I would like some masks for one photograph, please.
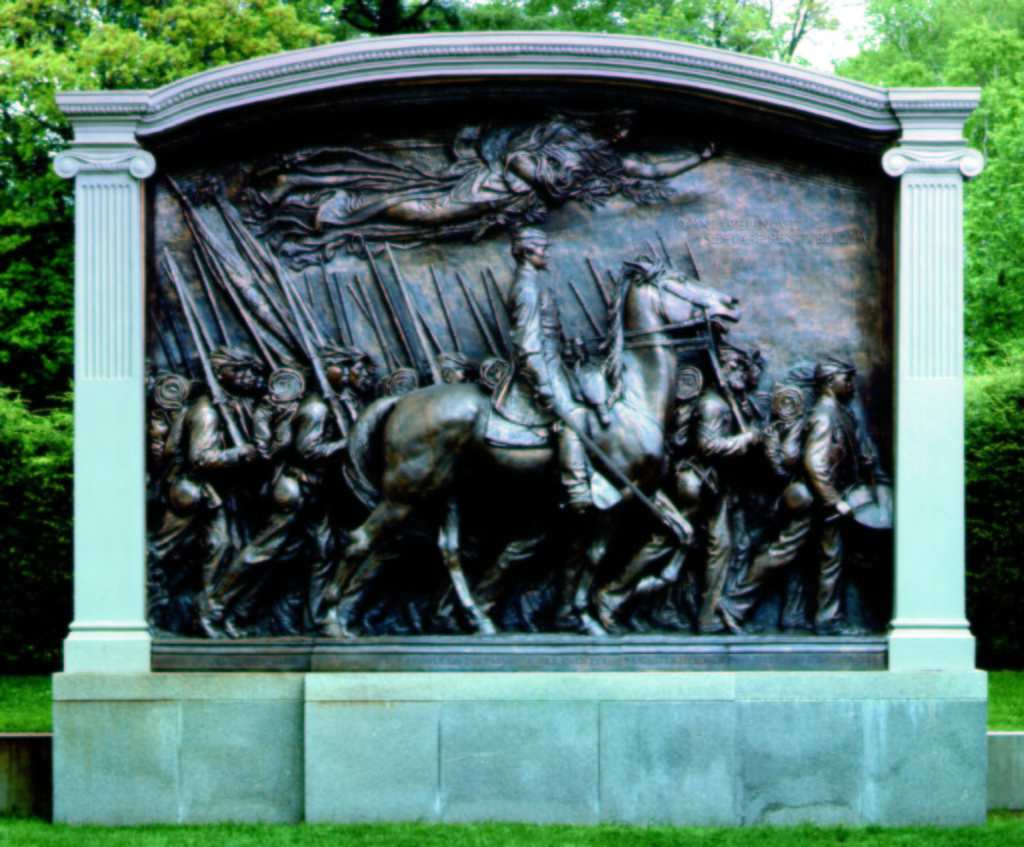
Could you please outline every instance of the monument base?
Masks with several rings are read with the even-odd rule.
[[[253,673],[57,674],[54,679],[54,819],[68,823],[238,822],[483,821],[705,825],[794,824],[981,824],[986,818],[986,675],[982,672],[819,672],[369,673]]]

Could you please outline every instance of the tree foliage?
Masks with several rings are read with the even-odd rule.
[[[1024,116],[1024,2],[997,2],[993,0],[871,0],[868,5],[873,33],[858,55],[837,67],[838,73],[875,84],[891,86],[981,86],[981,104],[964,129],[969,143],[986,154],[987,167],[965,190],[965,274],[967,357],[973,365],[1024,348]]]
[[[4,517],[0,524],[0,664],[9,671],[44,672],[59,667],[60,646],[71,616],[71,543],[72,428],[70,412],[65,409],[35,415],[7,390],[0,389],[0,504]]]
[[[966,506],[968,579],[967,583],[968,617],[977,640],[979,665],[988,668],[1024,668],[1024,618],[1018,612],[1019,599],[1024,593],[1024,500],[1021,496],[1021,482],[1024,478],[1024,356],[1016,354],[1003,364],[984,366],[984,373],[968,376],[966,396]]]

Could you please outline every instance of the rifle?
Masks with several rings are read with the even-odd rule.
[[[456,352],[461,353],[462,351],[458,336],[456,332],[442,288],[439,283],[434,265],[430,264],[430,271],[449,330],[452,337]]]
[[[439,367],[434,358],[429,355],[429,348],[424,332],[425,321],[414,304],[403,276],[395,260],[389,243],[385,242],[385,250],[388,256],[395,276],[407,308],[410,314],[420,347],[426,359],[432,377],[435,384],[441,384],[443,380]],[[422,373],[422,363],[419,368]],[[440,353],[440,345],[437,345]]]
[[[425,376],[420,368],[402,322],[392,301],[383,278],[380,273],[372,254],[366,246],[365,239],[361,238],[361,242],[371,268],[372,273],[377,282],[383,298],[411,366],[419,371],[421,377]]]
[[[489,350],[493,356],[500,356],[496,343],[487,325],[480,308],[474,297],[468,287],[461,273],[462,272],[456,271],[456,276],[459,283],[469,304],[475,320],[484,338]]]
[[[669,268],[674,268],[674,264],[668,251],[664,241],[659,230],[659,232],[656,232],[657,237],[660,244],[663,252],[665,256],[666,261]]]
[[[302,347],[310,363],[322,394],[323,399],[328,405],[336,421],[343,438],[347,437],[348,431],[348,424],[324,370],[317,351],[308,335],[307,330],[303,323],[302,314],[298,306],[296,294],[289,281],[282,273],[275,260],[271,256],[273,263],[272,269],[277,277],[289,306],[293,310],[296,320],[296,326],[300,336]]]
[[[323,264],[321,264],[321,270],[324,278],[324,282],[338,328],[338,333],[342,344],[351,347],[353,343],[351,331],[342,315],[331,280]]]
[[[194,373],[190,364],[186,346],[184,344],[178,322],[171,307],[163,286],[157,276],[158,283],[155,287],[158,302],[170,325],[174,336],[185,372],[190,379],[194,379]]]
[[[191,305],[177,267],[169,251],[165,247],[163,256],[166,269],[178,294],[180,303],[192,336],[214,404],[224,424],[233,446],[241,446],[246,443],[237,424],[231,415],[229,403],[226,393],[218,382],[196,325],[197,319],[191,310]]]
[[[723,373],[718,352],[718,348],[710,315],[705,306],[704,313],[704,319],[707,335],[707,352],[717,380],[722,390],[726,400],[742,432],[749,433],[749,427],[742,414],[738,403]],[[700,270],[688,241],[687,248],[699,283],[701,280]]]
[[[599,338],[604,334],[598,323],[589,310],[581,294],[573,282],[569,280],[569,286],[571,289],[589,321]]]
[[[207,274],[200,261],[197,251],[193,248],[193,261],[198,271],[202,283],[212,310],[221,335],[222,343],[228,345],[228,335],[222,317],[215,301],[212,288]]]
[[[174,365],[169,346],[157,320],[152,308],[148,308],[147,311],[150,325],[152,326],[169,367],[173,369]]]
[[[597,289],[605,303],[606,309],[610,309],[612,301],[611,297],[603,285],[599,275],[591,259],[587,255],[586,261]]]
[[[483,284],[488,296],[498,333],[501,338],[504,349],[509,352],[509,340],[511,336],[511,326],[506,303],[497,284],[493,271],[488,267],[486,271],[481,273]],[[488,272],[490,277],[490,286],[488,282]]]
[[[353,298],[373,327],[382,351],[389,369],[396,370],[401,366],[396,354],[390,349],[370,299],[359,275],[357,273],[354,278],[362,298],[357,295],[351,284],[348,286]]]

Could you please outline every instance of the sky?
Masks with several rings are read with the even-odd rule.
[[[856,55],[861,38],[866,34],[865,0],[833,0],[833,13],[839,22],[839,29],[829,32],[813,33],[805,38],[797,51],[797,56],[808,61],[815,70],[832,73],[834,62]]]

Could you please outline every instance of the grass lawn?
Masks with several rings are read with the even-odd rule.
[[[1024,672],[1014,671],[993,671],[988,674],[989,697],[988,710],[988,729],[995,731],[1024,731]]]
[[[0,676],[0,732],[52,732],[51,689],[51,679],[46,676]],[[989,730],[1008,731],[1024,731],[1024,672],[1014,671],[991,671],[988,676],[989,686],[988,724]]]
[[[52,685],[50,676],[0,676],[0,732],[52,732]]]
[[[339,825],[246,825],[160,826],[115,828],[58,826],[35,821],[0,820],[0,844],[4,847],[234,847],[428,847],[815,847],[840,843],[852,847],[1000,847],[1024,843],[1024,820],[1017,812],[992,815],[985,826],[956,828],[908,827],[887,829],[875,826],[860,828],[807,826],[780,828],[760,827],[745,829],[593,826],[538,826],[511,824],[446,825],[413,824]]]

